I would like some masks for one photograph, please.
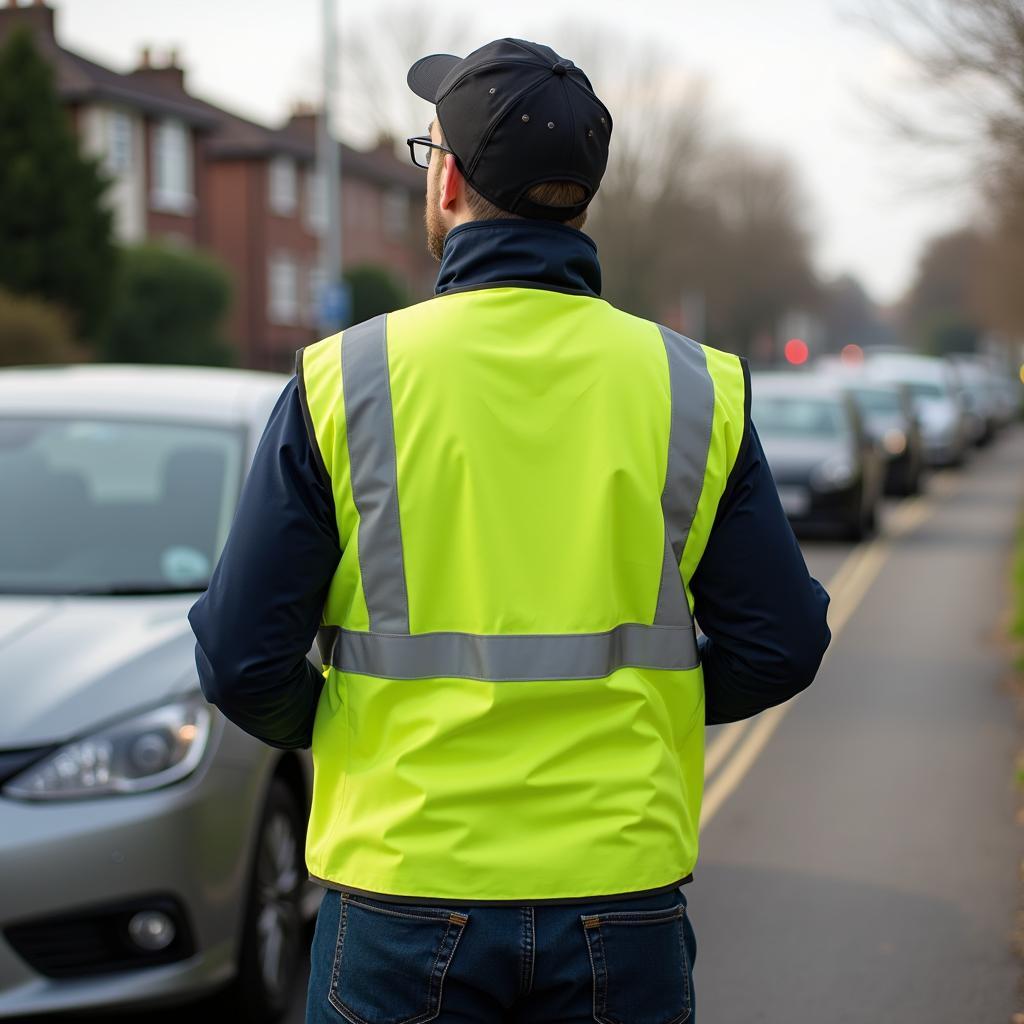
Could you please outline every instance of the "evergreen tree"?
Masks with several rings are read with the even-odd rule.
[[[117,254],[111,238],[112,216],[102,201],[106,184],[96,162],[81,156],[74,133],[56,92],[52,69],[38,53],[27,29],[15,30],[0,50],[0,285],[12,292],[50,302],[66,310],[79,337],[95,340],[108,310]]]
[[[355,325],[382,313],[388,313],[408,305],[410,301],[407,291],[403,285],[387,268],[372,264],[363,264],[345,270],[344,279],[350,290],[351,301],[350,322]]]
[[[176,247],[147,244],[124,250],[116,283],[109,327],[105,334],[102,357],[109,361],[141,363],[216,365],[232,365],[235,361],[235,350],[221,337],[220,326],[230,306],[231,286],[228,271],[209,256]]]

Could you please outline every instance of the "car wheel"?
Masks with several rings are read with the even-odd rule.
[[[304,864],[304,818],[299,803],[287,785],[281,779],[273,779],[268,791],[255,841],[249,890],[236,980],[226,995],[239,1019],[255,1024],[270,1024],[279,1020],[289,1008],[305,942],[301,900],[306,874]]]
[[[872,501],[864,517],[864,529],[863,536],[868,536],[872,535],[876,532],[878,525],[878,499]]]
[[[862,492],[856,505],[856,509],[848,522],[846,529],[846,536],[853,541],[860,541],[866,538],[874,527],[874,505],[864,507],[865,496]]]

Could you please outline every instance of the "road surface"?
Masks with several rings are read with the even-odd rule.
[[[1018,731],[1014,701],[1006,688],[1008,656],[1000,641],[1008,593],[1008,557],[1024,495],[1024,428],[1019,428],[974,458],[966,470],[933,477],[926,497],[887,505],[880,538],[858,546],[809,540],[803,547],[812,572],[830,587],[834,641],[816,684],[796,701],[749,723],[710,730],[701,859],[687,892],[700,950],[695,975],[699,1024],[983,1024],[1008,1022],[1017,1009],[1020,970],[1011,945],[1018,902],[1015,761]],[[180,1024],[182,1010],[117,1019],[148,1024]],[[302,1022],[305,992],[298,989],[287,1024]]]
[[[699,868],[688,896],[699,945],[696,979],[700,1024],[817,1024],[828,1022],[924,1024],[1008,1022],[1017,1009],[1019,967],[1010,945],[1019,895],[1014,762],[1018,735],[1013,702],[1005,688],[1007,658],[999,643],[1007,596],[1008,556],[1024,493],[1024,444],[1018,433],[979,455],[965,473],[933,479],[930,498],[888,511],[886,528],[897,535],[851,552],[835,546],[806,545],[809,566],[820,579],[835,579],[831,620],[837,635],[816,684],[786,710],[754,762],[705,823]],[[709,739],[709,761],[722,740],[734,745],[708,783],[709,798],[758,727],[751,722],[738,738],[719,728]]]

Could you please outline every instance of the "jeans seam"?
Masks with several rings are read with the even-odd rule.
[[[581,916],[581,921],[583,926],[584,936],[592,973],[592,1016],[595,1022],[599,1020],[597,1005],[598,979],[597,976],[597,969],[594,961],[593,952],[589,931],[598,929],[588,927],[586,916]]]
[[[406,911],[393,910],[375,906],[367,903],[357,898],[345,895],[346,901],[372,913],[422,920],[439,922],[448,918],[450,924],[453,913],[457,917],[462,918],[466,915],[456,913],[445,908],[437,908],[437,912],[418,913]]]
[[[532,992],[534,976],[536,955],[536,935],[535,912],[534,907],[530,905],[530,919],[531,935],[530,958],[530,971],[529,982],[527,990],[528,993]]]
[[[336,997],[337,986],[340,972],[347,920],[347,908],[345,899],[342,895],[339,899],[339,922],[334,961],[328,995],[328,1002],[340,1013],[348,1019],[347,1014]]]
[[[468,922],[468,917],[460,922],[454,941],[438,983],[437,1006],[433,1014],[424,1020],[432,1020],[440,1014],[443,995],[443,986],[449,969],[454,959],[455,953],[466,925]],[[446,934],[446,938],[451,929],[452,922],[450,919]]]
[[[535,919],[533,905],[521,908],[521,946],[520,995],[526,995],[532,991],[534,972],[536,942]]]
[[[692,1013],[692,1000],[690,982],[690,973],[689,962],[685,944],[685,905],[678,915],[678,924],[677,928],[679,939],[681,963],[684,975],[685,989],[685,1014],[678,1019],[678,1024],[682,1024],[689,1019]]]

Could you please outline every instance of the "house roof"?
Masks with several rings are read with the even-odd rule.
[[[58,92],[66,102],[105,101],[130,107],[152,116],[175,117],[193,125],[206,136],[205,154],[208,159],[265,159],[283,153],[306,163],[316,160],[316,118],[311,112],[294,116],[282,127],[272,128],[233,113],[188,93],[181,68],[140,68],[128,73],[114,71],[66,48],[57,41],[54,29],[55,9],[38,2],[30,6],[0,6],[0,44],[17,25],[30,29],[39,50],[54,69]],[[396,157],[392,142],[382,143],[367,152],[340,143],[343,175],[421,192],[424,186],[423,172]]]
[[[59,94],[67,103],[79,103],[89,100],[104,100],[129,106],[154,115],[178,117],[201,128],[213,128],[216,122],[207,105],[195,100],[183,91],[176,93],[164,87],[164,83],[138,79],[135,75],[116,72],[61,46],[54,37],[54,9],[38,3],[31,6],[0,6],[0,44],[16,29],[24,27],[29,30],[40,53],[54,69],[56,86]]]

